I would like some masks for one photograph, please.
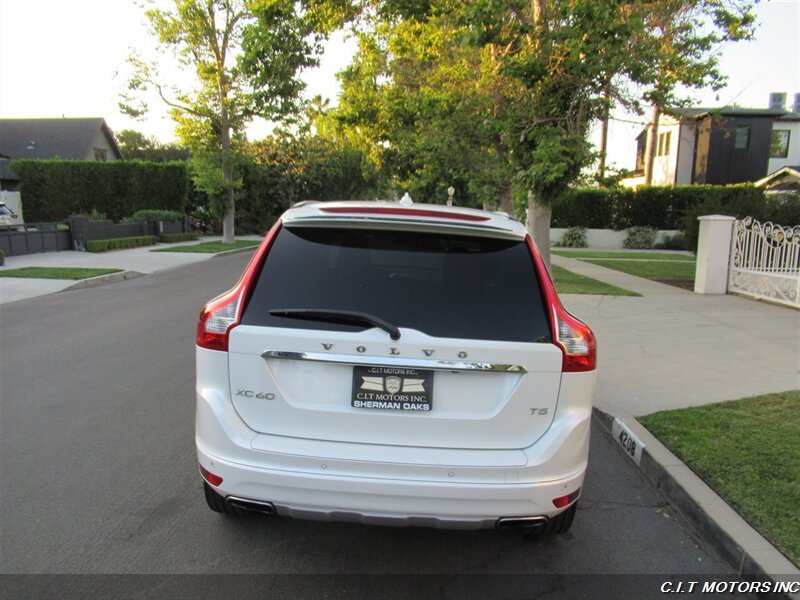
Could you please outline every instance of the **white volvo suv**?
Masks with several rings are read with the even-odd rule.
[[[233,289],[206,304],[199,316],[196,343],[196,447],[207,503],[213,511],[236,516],[250,510],[302,518],[435,527],[489,528],[519,527],[530,533],[562,533],[571,526],[586,471],[596,363],[596,340],[590,328],[563,309],[536,246],[522,225],[504,215],[462,208],[387,202],[305,203],[285,212],[268,234]]]

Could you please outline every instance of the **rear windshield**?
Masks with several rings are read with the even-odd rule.
[[[298,319],[271,315],[270,310],[289,309],[341,310],[369,313],[397,327],[415,329],[434,337],[529,342],[550,341],[550,333],[533,264],[526,244],[522,241],[391,230],[312,228],[290,228],[283,227],[271,248],[241,322],[246,325],[337,331],[361,331],[372,325]]]

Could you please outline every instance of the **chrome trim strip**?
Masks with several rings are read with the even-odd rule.
[[[478,371],[528,373],[527,368],[519,365],[479,362],[455,361],[416,358],[354,355],[308,352],[294,352],[267,350],[260,355],[265,359],[282,359],[365,366],[378,366],[416,368],[429,370],[450,371],[464,371],[471,372]]]

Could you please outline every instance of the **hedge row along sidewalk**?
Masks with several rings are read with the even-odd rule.
[[[723,214],[742,218],[750,216],[762,221],[791,225],[800,222],[800,199],[787,195],[765,195],[765,190],[749,184],[741,184],[725,186],[692,184],[675,186],[646,186],[635,189],[571,189],[566,191],[553,203],[551,227],[558,228],[583,227],[594,229],[611,229],[620,231],[635,227],[648,227],[665,230],[682,230],[688,250],[696,247],[699,228],[697,216],[711,214]]]
[[[111,250],[127,249],[144,246],[154,245],[158,242],[156,236],[138,236],[136,237],[131,237],[102,240],[90,240],[86,242],[86,250],[89,252],[103,252]]]

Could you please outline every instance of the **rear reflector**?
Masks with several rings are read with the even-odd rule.
[[[580,494],[581,488],[579,488],[570,494],[556,498],[552,502],[556,508],[563,508],[568,506],[578,499]]]
[[[223,478],[217,475],[210,472],[201,465],[199,465],[199,468],[201,475],[205,481],[214,486],[219,486],[223,482]]]
[[[477,222],[485,222],[491,218],[482,216],[455,212],[449,212],[425,209],[410,208],[370,207],[327,207],[319,209],[322,212],[333,214],[373,214],[403,216],[413,216]]]

